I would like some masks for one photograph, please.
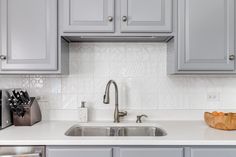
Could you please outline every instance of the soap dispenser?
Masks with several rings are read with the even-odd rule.
[[[82,100],[81,105],[78,109],[78,122],[84,123],[88,122],[88,109],[85,105],[86,103],[87,102],[83,101]]]

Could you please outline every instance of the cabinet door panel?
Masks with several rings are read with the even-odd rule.
[[[63,18],[63,32],[114,32],[114,5],[114,0],[63,0],[62,2]],[[110,22],[109,17],[113,18]]]
[[[48,148],[47,151],[47,156],[50,157],[112,157],[112,148],[72,148],[66,147],[68,148]]]
[[[171,32],[172,30],[172,0],[121,0],[121,32]],[[127,21],[123,21],[122,19],[123,17],[127,17]]]
[[[0,29],[1,42],[0,44],[1,54],[6,56],[6,60],[1,60],[1,71],[28,71],[53,70],[57,70],[57,4],[57,0],[15,0],[0,0],[1,12],[1,31]]]
[[[121,148],[120,151],[120,157],[183,157],[183,149],[181,148]]]
[[[178,70],[234,70],[234,61],[229,60],[229,56],[234,54],[234,0],[179,0],[179,51],[179,61]]]
[[[207,149],[203,148],[192,148],[191,151],[191,157],[235,157],[236,151],[236,149],[230,148],[205,148]]]

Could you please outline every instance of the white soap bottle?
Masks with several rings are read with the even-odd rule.
[[[82,100],[81,105],[78,109],[78,122],[83,123],[89,122],[88,121],[88,109],[85,105],[86,103],[87,102],[83,101]]]

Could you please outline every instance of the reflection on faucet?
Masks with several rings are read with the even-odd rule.
[[[120,121],[120,117],[122,117],[127,116],[127,112],[125,111],[126,112],[121,112],[119,111],[118,96],[118,88],[116,82],[112,80],[111,80],[107,83],[104,96],[103,101],[104,104],[109,104],[110,102],[109,94],[110,92],[110,85],[113,84],[115,88],[115,103],[114,118],[114,123],[119,123]]]

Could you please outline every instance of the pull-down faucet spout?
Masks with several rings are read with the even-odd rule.
[[[115,88],[115,103],[114,118],[114,123],[119,123],[120,121],[120,117],[122,117],[127,116],[127,112],[125,111],[126,112],[121,112],[119,111],[118,96],[118,87],[115,81],[111,80],[107,83],[106,87],[105,92],[103,99],[103,103],[105,104],[109,104],[110,102],[110,85],[113,84]]]

